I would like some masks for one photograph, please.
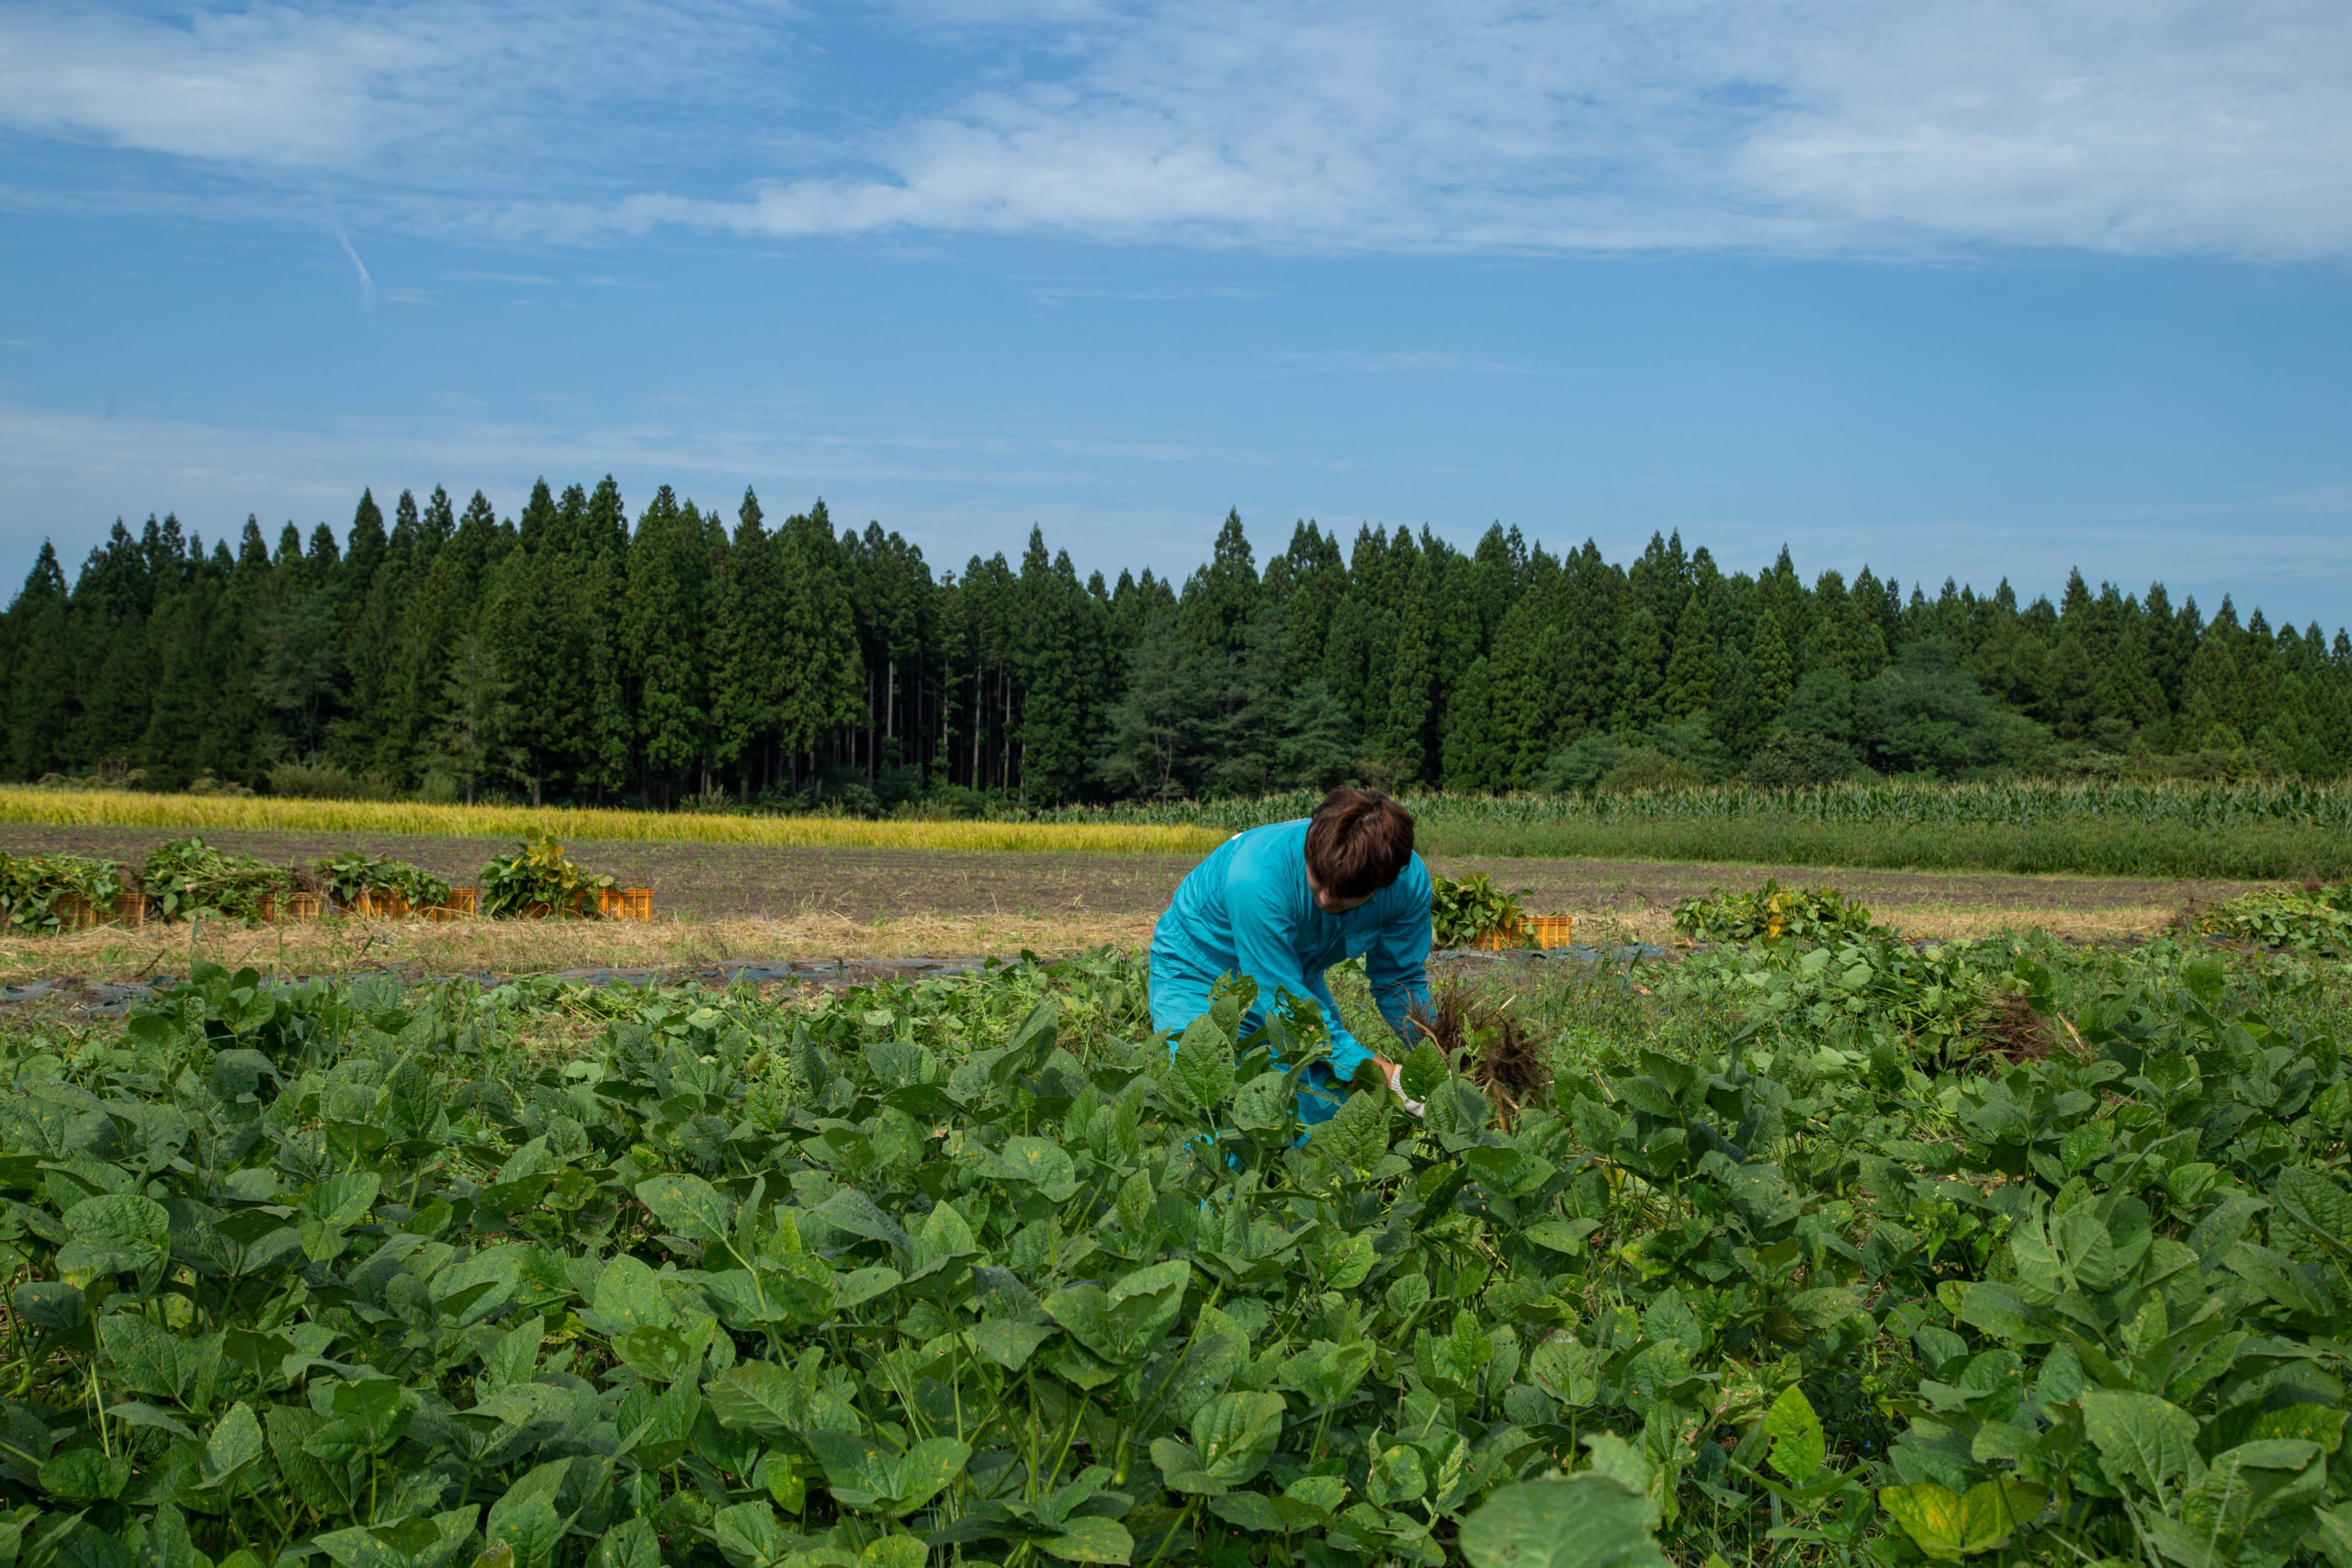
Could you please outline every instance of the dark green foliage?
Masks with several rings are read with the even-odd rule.
[[[1559,556],[1498,526],[1465,555],[1428,530],[1364,526],[1348,547],[1310,520],[1262,570],[1237,513],[1181,590],[1152,573],[1084,576],[1035,529],[1015,563],[998,554],[936,574],[912,543],[876,524],[838,531],[821,502],[771,529],[748,491],[730,523],[663,488],[633,525],[610,478],[593,488],[535,485],[514,522],[499,521],[486,499],[401,493],[390,518],[364,493],[341,548],[330,530],[281,528],[274,551],[258,522],[209,549],[170,517],[111,530],[72,582],[45,548],[0,626],[11,777],[140,768],[149,787],[182,788],[200,774],[256,784],[289,757],[411,789],[512,789],[543,800],[807,810],[849,800],[853,784],[885,809],[954,787],[1005,810],[1179,793],[1220,797],[1342,781],[1470,793],[1593,788],[1634,750],[1623,789],[1744,776],[1794,786],[1860,775],[2333,777],[2352,763],[2352,645],[2240,615],[2070,578],[2057,604],[1945,584],[1934,598],[1865,570],[1803,581],[1786,552],[1752,576],[1663,536],[1621,568],[1588,542]]]
[[[265,776],[270,794],[289,798],[355,800],[390,800],[397,794],[390,782],[376,774],[355,775],[348,769],[330,761],[288,760],[272,766]]]
[[[1862,769],[1860,750],[1847,741],[1815,733],[1783,729],[1775,731],[1747,764],[1743,775],[1747,782],[1767,789],[1802,788],[1832,784],[1855,777]]]
[[[282,983],[205,964],[116,1030],[0,1033],[0,1181],[8,1187],[11,1387],[0,1543],[27,1563],[217,1562],[308,1541],[325,1561],[914,1568],[936,1552],[1132,1566],[1580,1568],[1769,1560],[1793,1539],[1826,1562],[2168,1562],[2178,1568],[2328,1561],[2351,1518],[2342,1349],[2352,1333],[2342,976],[2299,959],[2224,961],[2162,942],[2127,953],[2006,942],[1911,948],[1852,931],[1653,966],[1514,968],[1498,987],[1555,1071],[1509,1122],[1433,1044],[1401,1055],[1421,1120],[1366,1091],[1302,1137],[1294,1097],[1318,1043],[1277,1025],[1244,1036],[1245,984],[1170,1041],[1149,1032],[1141,960],[1118,954],[765,1001],[749,991]],[[594,1035],[551,1059],[533,1025],[585,1018]]]

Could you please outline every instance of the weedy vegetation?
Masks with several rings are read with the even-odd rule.
[[[1247,987],[1229,988],[1172,1043],[1149,1034],[1141,960],[1117,953],[820,995],[358,982],[280,985],[209,966],[119,1026],[0,1032],[0,1229],[9,1269],[0,1559],[19,1563],[639,1565],[922,1568],[925,1563],[1600,1568],[1601,1564],[2352,1563],[2352,1483],[2343,1449],[2352,1287],[2343,972],[2301,953],[2074,950],[2026,940],[1911,949],[1849,931],[1630,967],[1544,966],[1451,989],[1403,1070],[1423,1120],[1367,1091],[1303,1137],[1294,1088],[1323,1042],[1285,1016],[1246,1029]],[[2024,1053],[2004,1030],[2014,1006],[2056,1043]]]

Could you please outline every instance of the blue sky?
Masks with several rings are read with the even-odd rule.
[[[1346,5],[979,0],[805,6],[656,0],[159,7],[18,0],[0,12],[0,563],[15,581],[46,536],[76,561],[113,519],[170,509],[209,537],[243,521],[346,524],[359,487],[482,489],[510,513],[532,481],[617,475],[634,505],[662,481],[729,509],[749,482],[775,515],[823,494],[838,518],[901,529],[940,567],[1020,543],[1033,521],[1085,567],[1189,570],[1229,505],[1275,550],[1296,518],[1427,525],[1464,544],[1498,518],[1558,547],[1591,536],[1619,559],[1666,528],[1750,570],[1787,542],[1807,574],[1830,566],[2055,592],[2067,569],[2337,626],[2352,556],[2352,14],[2328,4],[1772,3]]]

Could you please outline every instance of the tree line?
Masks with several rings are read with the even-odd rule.
[[[875,806],[1008,795],[1040,803],[1244,794],[1348,781],[1470,791],[1630,787],[1734,775],[1794,784],[1858,774],[2105,772],[2339,774],[2352,762],[2352,641],[2246,616],[2071,576],[2058,603],[1944,583],[1935,594],[1869,570],[1801,580],[1785,548],[1761,571],[1724,573],[1709,551],[1657,536],[1632,563],[1610,563],[1590,541],[1557,556],[1498,525],[1465,553],[1424,529],[1362,527],[1351,542],[1306,521],[1261,569],[1238,513],[1225,519],[1208,560],[1180,585],[1147,571],[1085,578],[1034,528],[1017,562],[1001,553],[937,573],[898,532],[835,528],[822,502],[773,527],[748,490],[731,522],[662,487],[632,522],[610,477],[594,488],[536,486],[518,516],[402,491],[390,518],[364,492],[345,535],[285,526],[273,552],[256,521],[209,547],[169,515],[134,534],[119,521],[70,581],[48,543],[0,623],[7,775],[214,787],[614,802]]]

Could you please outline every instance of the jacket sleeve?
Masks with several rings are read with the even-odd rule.
[[[1281,881],[1255,867],[1238,864],[1227,883],[1227,910],[1231,920],[1238,970],[1258,984],[1257,1010],[1269,1015],[1282,992],[1314,1003],[1321,1012],[1329,1039],[1331,1071],[1344,1081],[1369,1055],[1345,1026],[1320,975],[1305,975],[1296,952],[1287,891]]]
[[[1383,924],[1366,953],[1366,974],[1377,1007],[1408,1052],[1425,1037],[1408,1025],[1413,1019],[1429,1020],[1431,1007],[1425,963],[1433,936],[1426,874],[1416,859],[1414,883],[1420,889],[1418,896],[1408,890],[1398,909]]]

